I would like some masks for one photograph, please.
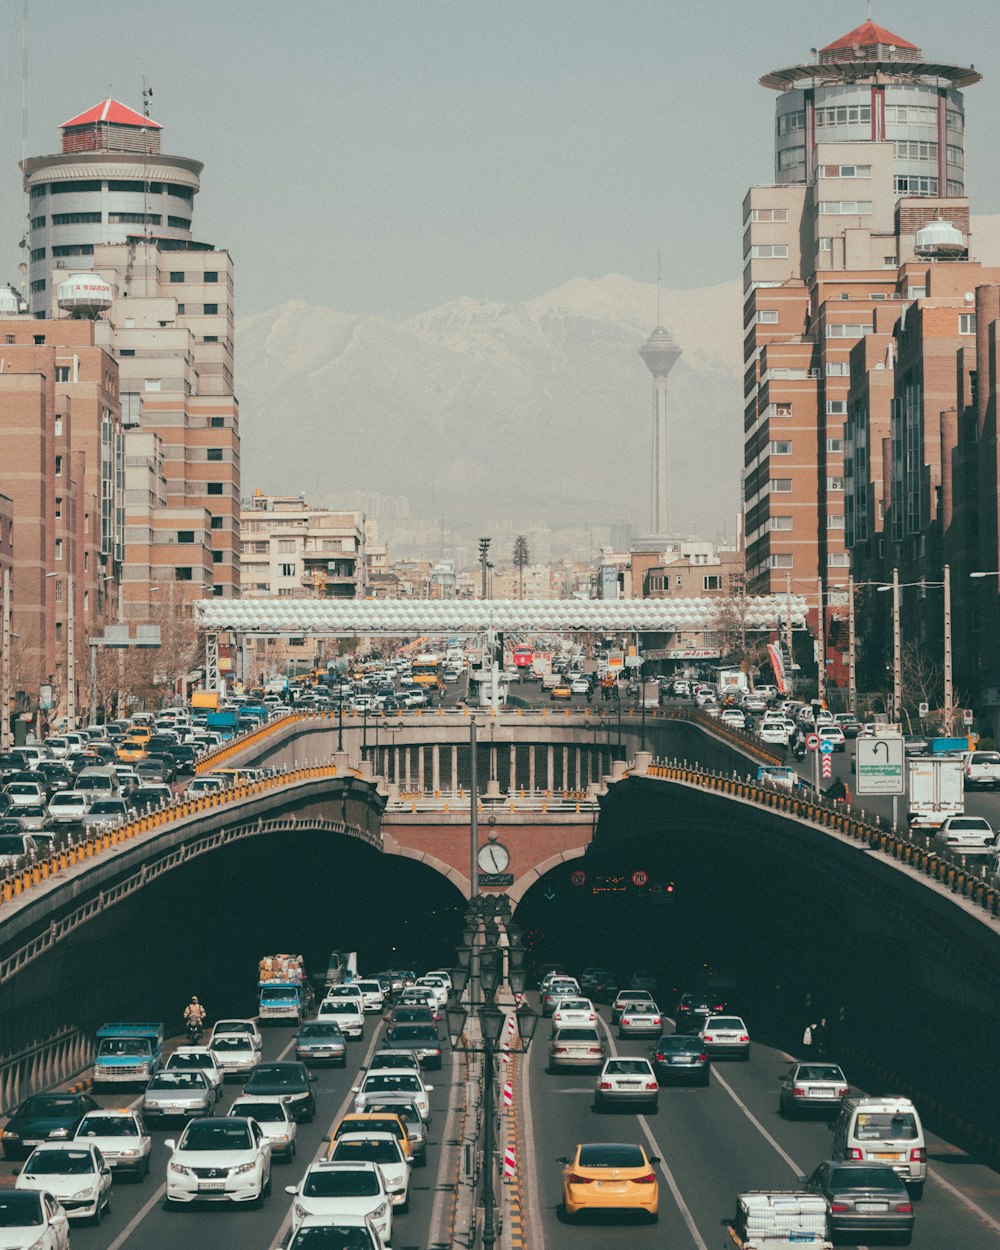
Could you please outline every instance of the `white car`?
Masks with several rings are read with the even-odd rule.
[[[323,1216],[332,1224],[342,1216],[369,1217],[385,1245],[390,1242],[393,1223],[393,1206],[379,1165],[369,1162],[347,1163],[326,1160],[312,1164],[298,1186],[287,1186],[285,1191],[294,1197],[291,1214],[292,1228],[295,1232],[308,1216]]]
[[[69,1219],[88,1218],[98,1224],[111,1207],[112,1171],[98,1147],[88,1142],[73,1142],[58,1145],[42,1144],[34,1149],[16,1178],[15,1189],[40,1191],[52,1195],[63,1208]]]
[[[18,1191],[4,1188],[0,1193],[0,1232],[5,1250],[70,1250],[68,1214],[54,1196],[48,1193],[25,1190]]]
[[[197,799],[211,793],[223,790],[226,784],[224,778],[208,775],[194,777],[182,793],[185,800]]]
[[[167,1167],[166,1201],[187,1203],[198,1201],[260,1202],[271,1190],[271,1143],[254,1119],[242,1117],[194,1119],[188,1124],[178,1143],[168,1138],[164,1144],[172,1153]]]
[[[81,792],[66,790],[61,790],[54,793],[48,803],[50,822],[54,825],[80,823],[91,805],[92,796]]]
[[[212,1031],[210,1042],[225,1034],[245,1035],[249,1037],[258,1052],[262,1050],[263,1040],[256,1021],[251,1019],[241,1018],[234,1019],[223,1019],[216,1022]]]
[[[38,783],[18,781],[9,783],[4,789],[12,804],[12,811],[16,816],[16,809],[21,806],[31,806],[44,805],[46,801],[46,793]]]
[[[229,1111],[230,1117],[252,1118],[272,1145],[272,1158],[280,1157],[290,1162],[296,1154],[297,1123],[290,1113],[285,1098],[279,1095],[254,1096],[244,1095],[236,1098]]]
[[[201,1070],[215,1091],[217,1100],[221,1097],[224,1075],[222,1067],[213,1051],[208,1046],[183,1046],[177,1048],[169,1058],[165,1066],[165,1070]]]
[[[698,1033],[704,1049],[712,1059],[719,1055],[726,1054],[733,1055],[744,1061],[748,1061],[750,1057],[750,1039],[747,1027],[741,1017],[722,1015],[709,1015]]]
[[[329,1157],[332,1162],[371,1162],[376,1164],[382,1173],[386,1187],[393,1205],[403,1211],[407,1210],[411,1161],[404,1151],[398,1138],[390,1132],[345,1132],[339,1136]]]
[[[128,1109],[93,1110],[86,1115],[77,1128],[74,1139],[78,1141],[87,1141],[97,1146],[114,1173],[129,1173],[139,1183],[148,1175],[152,1140],[138,1114]]]
[[[786,725],[782,721],[763,724],[757,733],[762,742],[772,745],[787,747],[789,739],[789,733]]]
[[[600,1110],[607,1106],[639,1106],[642,1111],[655,1111],[658,1107],[658,1079],[648,1059],[636,1057],[624,1056],[607,1059],[595,1085],[594,1108]]]
[[[423,988],[428,990],[434,994],[438,1007],[445,1007],[448,1001],[449,994],[449,990],[446,984],[439,979],[427,976],[427,977],[418,978],[415,983],[415,988]]]
[[[551,1017],[553,1029],[557,1029],[569,1025],[588,1025],[594,1023],[596,1019],[596,1011],[591,1000],[581,997],[565,997],[558,1000]]]
[[[421,1072],[420,1060],[417,1052],[410,1050],[402,1050],[384,1049],[375,1052],[368,1065],[368,1071],[389,1070],[399,1071],[406,1070]]]
[[[744,729],[746,724],[746,719],[742,711],[734,709],[724,709],[721,714],[721,719],[723,723],[733,728],[740,729]]]
[[[316,1019],[336,1022],[345,1037],[356,1039],[362,1037],[364,1030],[364,1016],[360,1003],[354,999],[327,998],[320,1005]]]
[[[996,835],[988,821],[981,817],[962,815],[947,817],[934,834],[934,842],[938,847],[968,856],[989,856],[993,850],[996,842]]]
[[[846,751],[846,738],[842,729],[839,725],[827,723],[818,727],[817,732],[821,742],[829,742],[833,745],[834,751]]]
[[[344,1213],[335,1217],[321,1216],[307,1216],[299,1224],[285,1250],[315,1250],[319,1247],[339,1244],[352,1247],[356,1250],[389,1250],[370,1217]]]
[[[419,1073],[404,1069],[383,1069],[366,1075],[361,1085],[351,1088],[355,1095],[354,1108],[356,1113],[364,1113],[367,1103],[380,1100],[388,1095],[404,1095],[415,1104],[426,1125],[430,1123],[429,1093],[434,1089],[433,1085],[425,1085]]]
[[[223,1077],[247,1075],[260,1063],[261,1055],[254,1045],[251,1037],[245,1034],[225,1033],[211,1039],[209,1047],[222,1070]]]
[[[356,983],[362,997],[363,1011],[367,1013],[372,1012],[380,1012],[383,1008],[385,997],[381,984],[376,980],[363,979]]]
[[[363,1009],[364,997],[357,981],[353,981],[348,983],[333,985],[326,992],[324,1000],[345,999],[355,1000]]]
[[[582,694],[586,695],[590,689],[590,684],[587,679],[578,677],[573,680],[570,687],[572,694]]]

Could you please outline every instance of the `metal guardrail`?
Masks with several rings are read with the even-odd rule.
[[[929,850],[930,838],[920,834],[884,828],[877,817],[874,824],[858,816],[853,807],[827,800],[805,800],[787,791],[759,784],[749,777],[700,770],[684,761],[655,761],[642,776],[680,782],[718,793],[763,809],[783,813],[822,829],[842,834],[923,874],[979,908],[995,919],[1000,918],[1000,890],[986,879],[986,865],[978,872],[970,870],[966,858]]]
[[[51,1038],[26,1048],[4,1059],[0,1065],[0,1115],[7,1115],[31,1094],[48,1089],[82,1072],[92,1061],[96,1048],[94,1039],[84,1033],[82,1029],[68,1027]]]

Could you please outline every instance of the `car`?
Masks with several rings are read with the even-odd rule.
[[[450,984],[441,977],[429,974],[415,981],[415,988],[427,988],[435,995],[439,1009],[446,1007],[450,993]]]
[[[280,1061],[260,1065],[252,1072],[244,1088],[244,1096],[273,1095],[284,1097],[297,1123],[312,1122],[316,1111],[314,1089],[316,1079],[302,1062]]]
[[[301,1220],[291,1238],[286,1244],[286,1250],[341,1250],[344,1246],[354,1250],[389,1250],[370,1216],[345,1214],[335,1216],[307,1216]]]
[[[357,981],[357,985],[361,993],[364,1014],[381,1012],[384,1006],[385,994],[379,981],[375,979],[366,979]]]
[[[627,1006],[619,1018],[618,1027],[618,1037],[623,1038],[631,1036],[659,1036],[663,1026],[663,1017],[658,1006],[654,1003],[637,1002]]]
[[[224,1035],[233,1035],[249,1037],[256,1051],[261,1051],[263,1047],[263,1039],[256,1020],[248,1018],[230,1018],[219,1020],[214,1024],[210,1038],[210,1042]]]
[[[85,831],[97,830],[103,827],[124,823],[129,817],[129,807],[125,799],[117,797],[107,798],[108,797],[96,798],[81,820]]]
[[[319,1021],[334,1022],[347,1039],[357,1039],[362,1037],[364,1032],[364,1018],[362,1006],[358,1000],[351,998],[327,998],[319,1005],[317,1017]]]
[[[416,1153],[414,1139],[409,1130],[410,1125],[398,1111],[394,1109],[375,1113],[350,1113],[342,1117],[328,1140],[324,1139],[328,1146],[326,1157],[330,1158],[339,1138],[345,1134],[364,1136],[373,1133],[390,1133],[398,1140],[406,1156],[413,1159]],[[422,1136],[424,1132],[423,1123],[415,1109],[412,1108]]]
[[[799,776],[795,768],[783,766],[768,765],[759,767],[756,774],[757,783],[776,789],[793,792],[799,787]]]
[[[571,694],[581,694],[585,695],[590,692],[591,687],[588,679],[584,677],[575,677],[570,684]]]
[[[223,1078],[245,1076],[260,1063],[261,1055],[248,1034],[224,1033],[217,1036],[213,1036],[209,1043],[209,1047],[222,1071]]]
[[[16,871],[33,862],[37,855],[37,846],[31,834],[23,829],[19,820],[11,818],[0,821],[0,876]]]
[[[400,1051],[389,1049],[381,1049],[373,1054],[367,1066],[367,1071],[394,1070],[408,1070],[420,1073],[420,1060],[409,1050]]]
[[[210,793],[218,792],[226,788],[226,779],[209,775],[194,777],[188,784],[183,792],[183,796],[185,800],[197,799],[205,796]]]
[[[73,1137],[80,1122],[88,1112],[98,1109],[98,1103],[86,1093],[44,1093],[32,1095],[19,1105],[8,1120],[3,1130],[2,1143],[4,1158],[10,1160],[24,1160],[38,1144],[52,1140],[64,1141]]]
[[[442,1065],[442,1044],[435,1025],[429,1024],[398,1024],[388,1029],[386,1035],[386,1046],[396,1051],[405,1050],[413,1053],[422,1067],[439,1070]]]
[[[623,1012],[627,1007],[642,1003],[655,1005],[652,993],[648,990],[642,989],[619,990],[612,1003],[611,1018],[612,1025],[617,1025]]]
[[[862,727],[861,723],[853,713],[839,713],[835,718],[836,722],[840,727],[847,739],[856,739],[860,734]]]
[[[146,759],[146,739],[129,736],[122,740],[117,749],[117,758],[124,763],[137,763]]]
[[[816,731],[821,741],[831,743],[835,752],[842,752],[846,750],[846,737],[842,728],[836,724],[826,724],[819,727]]]
[[[758,730],[758,736],[763,743],[777,746],[788,747],[789,735],[787,727],[782,723],[764,723]]]
[[[926,1141],[919,1113],[910,1099],[896,1096],[877,1097],[856,1096],[843,1099],[835,1124],[832,1155],[838,1161],[856,1161],[872,1163],[889,1163],[904,1179],[914,1197],[922,1196],[927,1173]]]
[[[70,1250],[68,1217],[66,1211],[51,1193],[4,1188],[0,1192],[0,1228],[4,1246],[12,1250]]]
[[[58,1143],[44,1143],[33,1150],[15,1179],[15,1189],[48,1193],[61,1205],[69,1219],[89,1219],[95,1224],[100,1224],[102,1219],[111,1209],[112,1171],[98,1147],[92,1142],[75,1142]]]
[[[993,750],[969,751],[965,756],[965,777],[964,786],[967,791],[981,788],[1000,789],[1000,752]]]
[[[901,1244],[910,1244],[915,1220],[911,1197],[902,1178],[886,1163],[830,1160],[821,1163],[809,1177],[798,1178],[810,1191],[822,1196],[829,1203],[828,1228],[831,1237],[846,1236],[853,1242],[868,1242],[873,1235],[890,1234]]]
[[[145,814],[172,800],[172,792],[169,786],[165,784],[145,780],[130,794],[130,801],[134,812],[140,815]]]
[[[84,816],[89,809],[92,799],[91,795],[73,790],[61,790],[54,793],[48,803],[50,822],[53,826],[81,824]]]
[[[570,682],[563,680],[552,686],[550,690],[550,701],[565,700],[570,700],[572,697],[572,686]]]
[[[253,1118],[232,1116],[195,1119],[189,1122],[179,1140],[167,1139],[164,1144],[171,1154],[167,1167],[165,1200],[167,1204],[206,1201],[260,1204],[270,1191],[272,1143]]]
[[[311,1164],[298,1185],[286,1186],[286,1192],[293,1196],[291,1215],[292,1228],[295,1232],[308,1216],[322,1216],[334,1221],[345,1215],[369,1218],[385,1245],[390,1242],[393,1224],[393,1206],[381,1170],[377,1164],[365,1161],[353,1162],[338,1162],[323,1160]]]
[[[689,1081],[706,1086],[710,1084],[710,1058],[699,1037],[688,1034],[675,1034],[661,1036],[654,1045],[650,1047],[651,1060],[658,1079],[663,1084],[675,1082]]]
[[[741,1017],[730,1015],[710,1015],[705,1020],[699,1033],[702,1044],[710,1056],[723,1055],[732,1055],[745,1062],[750,1059],[750,1037],[746,1026]]]
[[[606,1107],[619,1106],[636,1107],[652,1112],[657,1111],[659,1083],[652,1066],[647,1058],[615,1057],[606,1060],[595,1085],[594,1109],[599,1112]]]
[[[375,1163],[380,1169],[392,1204],[404,1212],[408,1208],[409,1183],[411,1163],[396,1135],[390,1132],[378,1132],[369,1131],[360,1133],[345,1132],[333,1143],[329,1157],[332,1162],[343,1162],[354,1163],[362,1161]]]
[[[90,1141],[97,1146],[115,1175],[127,1173],[140,1183],[149,1172],[152,1140],[138,1114],[134,1111],[126,1109],[95,1110],[86,1114],[76,1130],[74,1141]]]
[[[347,1040],[340,1028],[338,1023],[332,1020],[315,1020],[302,1023],[296,1038],[295,1053],[296,1059],[314,1064],[335,1064],[346,1068],[347,1056]]]
[[[47,796],[45,790],[42,785],[35,781],[11,781],[3,788],[11,801],[12,805],[15,809],[21,806],[45,804]]]
[[[563,1212],[567,1220],[573,1220],[586,1211],[630,1211],[644,1215],[650,1222],[658,1220],[659,1202],[659,1189],[654,1167],[659,1161],[658,1156],[649,1156],[641,1144],[615,1143],[582,1143],[577,1145],[572,1154],[556,1159],[562,1164]]]
[[[904,755],[920,755],[927,754],[929,750],[929,741],[923,734],[908,734],[904,736]]]
[[[371,1102],[380,1101],[390,1094],[403,1094],[416,1105],[425,1123],[429,1125],[431,1116],[429,1094],[435,1086],[425,1084],[420,1074],[411,1070],[401,1069],[383,1069],[366,1075],[359,1086],[351,1087],[355,1095],[354,1108],[357,1113],[365,1112]]]
[[[324,1001],[343,1000],[354,1001],[363,1011],[364,1003],[364,997],[357,982],[349,982],[331,986],[325,993]]]
[[[603,1036],[595,1025],[564,1027],[553,1032],[549,1048],[549,1069],[554,1072],[569,1067],[599,1068],[607,1056],[607,1049]]]
[[[571,979],[553,979],[542,994],[542,1016],[551,1016],[558,1002],[563,998],[581,995],[578,983]]]
[[[230,1117],[242,1117],[254,1120],[270,1143],[272,1151],[272,1158],[281,1158],[290,1163],[295,1156],[296,1148],[297,1125],[282,1096],[272,1096],[249,1097],[242,1095],[235,1099],[228,1112]]]
[[[946,818],[933,834],[933,842],[936,848],[955,852],[967,856],[988,856],[992,851],[996,843],[996,835],[989,822],[981,817],[962,815],[954,815]]]
[[[204,1116],[210,1112],[217,1102],[216,1091],[205,1072],[193,1069],[162,1070],[149,1080],[144,1093],[141,1106],[144,1123],[152,1124],[169,1119],[181,1119]]]
[[[185,1045],[177,1048],[170,1056],[165,1066],[165,1070],[196,1069],[203,1071],[216,1093],[216,1099],[221,1098],[224,1078],[224,1071],[215,1052],[208,1046]]]
[[[782,1081],[779,1092],[779,1113],[790,1119],[803,1111],[818,1110],[830,1117],[839,1110],[840,1102],[850,1091],[846,1078],[838,1065],[824,1062],[794,1063]]]
[[[597,1013],[591,1001],[587,998],[570,996],[560,999],[556,1004],[551,1017],[553,1029],[557,1029],[567,1025],[587,1025],[592,1024],[596,1021]]]
[[[49,822],[48,809],[42,802],[37,804],[22,804],[15,808],[16,818],[24,831],[34,833],[45,830]]]

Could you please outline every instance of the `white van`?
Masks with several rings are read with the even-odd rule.
[[[79,792],[87,793],[95,798],[117,797],[120,791],[119,778],[113,766],[94,766],[83,768],[78,775],[74,784],[74,789]]]
[[[849,1160],[889,1163],[907,1184],[914,1198],[922,1197],[927,1171],[926,1140],[919,1115],[911,1099],[896,1096],[876,1097],[845,1098],[833,1129],[834,1137],[832,1157],[837,1160]]]

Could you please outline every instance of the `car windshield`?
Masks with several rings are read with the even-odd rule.
[[[47,1095],[41,1095],[27,1099],[18,1111],[19,1115],[35,1117],[62,1117],[79,1112],[79,1103],[74,1097],[68,1096],[63,1097]]]
[[[373,1102],[367,1104],[367,1111],[371,1114],[385,1113],[396,1116],[409,1126],[422,1126],[422,1119],[416,1105],[410,1102],[394,1101],[382,1104]]]
[[[311,1023],[302,1026],[299,1035],[300,1039],[332,1038],[341,1037],[340,1029],[334,1024]]]
[[[211,1056],[205,1053],[187,1054],[176,1053],[168,1059],[167,1069],[197,1068],[201,1069],[213,1067]]]
[[[213,1051],[245,1051],[254,1049],[252,1041],[247,1037],[231,1035],[223,1035],[212,1040],[210,1046]]]
[[[356,1016],[362,1013],[359,1003],[355,1000],[343,999],[323,1003],[320,1008],[320,1014],[325,1015],[349,1015]]]
[[[718,1030],[741,1030],[745,1027],[742,1019],[735,1017],[713,1017],[707,1022],[706,1027]]]
[[[841,1082],[845,1080],[844,1075],[839,1067],[835,1065],[817,1065],[800,1065],[797,1070],[795,1079],[805,1081],[832,1081]]]
[[[325,1198],[354,1197],[377,1197],[380,1191],[377,1175],[373,1170],[346,1169],[318,1169],[311,1172],[306,1177],[303,1188],[303,1196]]]
[[[418,1092],[420,1088],[420,1083],[417,1075],[399,1074],[380,1074],[367,1077],[363,1086],[363,1092],[392,1091],[405,1091]]]
[[[636,1003],[647,1002],[652,1002],[652,994],[648,991],[630,990],[620,993],[619,998],[622,1002],[632,1002]]]
[[[98,800],[91,806],[91,814],[123,814],[126,810],[126,806],[123,800]]]
[[[35,1193],[3,1191],[0,1195],[0,1228],[15,1228],[40,1226],[44,1223],[40,1195]]]
[[[288,1250],[373,1250],[373,1240],[366,1228],[355,1226],[341,1226],[334,1224],[325,1224],[321,1226],[311,1226],[301,1227],[290,1242]]]
[[[559,1005],[557,1010],[561,1013],[571,1010],[576,1011],[590,1011],[590,1003],[584,999],[577,999],[569,998],[562,1001]]]
[[[231,1122],[213,1120],[192,1122],[188,1127],[180,1144],[180,1149],[190,1151],[243,1151],[252,1149],[252,1140],[247,1124],[235,1120]]]
[[[648,1075],[650,1071],[648,1063],[644,1060],[610,1060],[604,1071],[609,1074],[634,1075]]]
[[[338,1144],[332,1156],[334,1161],[368,1161],[380,1164],[398,1164],[400,1160],[399,1148],[394,1141],[374,1140],[359,1140],[345,1139]]]
[[[162,1071],[148,1083],[147,1090],[204,1090],[207,1086],[207,1079],[200,1071],[182,1070],[175,1070],[170,1072]]]
[[[410,1052],[403,1054],[377,1054],[372,1057],[369,1066],[370,1071],[385,1069],[392,1069],[416,1067],[418,1061]]]
[[[840,1193],[851,1190],[868,1190],[872,1189],[891,1191],[905,1194],[906,1190],[904,1182],[889,1165],[877,1167],[835,1168],[831,1170],[827,1184],[831,1192]]]
[[[914,1114],[906,1112],[858,1112],[855,1134],[858,1140],[911,1140],[917,1138],[917,1128]]]
[[[149,1042],[141,1039],[119,1038],[108,1038],[101,1041],[98,1053],[102,1056],[147,1056],[150,1052]]]
[[[596,1029],[579,1027],[581,1028],[564,1028],[557,1031],[556,1038],[556,1042],[571,1041],[578,1041],[597,1042],[599,1039]]]
[[[406,1041],[431,1041],[435,1042],[439,1039],[435,1026],[423,1024],[410,1024],[396,1027],[391,1030],[390,1037],[393,1042]]]
[[[700,1051],[701,1047],[700,1039],[688,1036],[668,1035],[659,1039],[656,1044],[656,1051],[663,1053],[670,1051]]]
[[[612,1143],[582,1145],[580,1149],[579,1166],[590,1168],[638,1168],[646,1166],[646,1160],[641,1148],[632,1145]]]
[[[285,987],[265,987],[261,992],[261,1003],[276,1002],[283,1002],[288,1001],[297,995],[296,989]]]
[[[425,1023],[433,1021],[433,1014],[426,1008],[419,1008],[415,1007],[409,1008],[396,1008],[393,1014],[393,1020],[401,1022],[420,1022]]]
[[[271,1103],[239,1101],[232,1109],[232,1114],[253,1118],[261,1123],[270,1122],[287,1122],[287,1116],[283,1104],[278,1102]]]
[[[288,1067],[268,1066],[256,1069],[258,1070],[250,1079],[253,1084],[258,1086],[264,1084],[285,1086],[291,1088],[300,1088],[307,1082],[300,1069]]]
[[[986,820],[981,818],[965,818],[953,817],[948,822],[948,830],[973,830],[985,832],[992,832],[992,829]]]
[[[89,1150],[39,1150],[35,1151],[24,1170],[25,1175],[54,1175],[85,1174],[95,1171],[94,1159]]]
[[[135,1137],[139,1135],[138,1128],[131,1116],[93,1114],[85,1117],[78,1130],[77,1135],[81,1137],[91,1136],[100,1137]]]

